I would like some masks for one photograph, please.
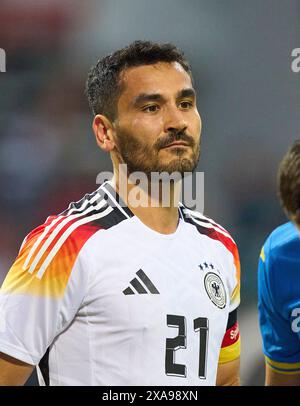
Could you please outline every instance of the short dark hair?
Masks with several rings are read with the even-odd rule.
[[[85,92],[91,109],[94,114],[101,114],[105,115],[112,120],[116,118],[117,112],[117,102],[122,90],[122,85],[120,81],[120,73],[127,68],[145,65],[151,65],[160,62],[164,62],[168,63],[177,62],[182,66],[192,79],[191,69],[189,64],[180,50],[175,46],[169,43],[165,43],[161,44],[148,41],[136,41],[125,47],[101,59],[90,69],[86,83]]]
[[[279,166],[278,175],[278,190],[279,196],[281,203],[289,218],[297,223],[297,225],[300,225],[300,140],[297,140],[289,149],[283,158]]]

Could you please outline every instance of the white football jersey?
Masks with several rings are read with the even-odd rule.
[[[45,223],[31,232],[24,240],[19,253],[0,290],[0,351],[32,365],[37,365],[40,384],[53,385],[192,385],[215,385],[220,350],[229,315],[239,305],[239,260],[236,246],[229,234],[212,220],[181,205],[179,209],[180,218],[177,230],[172,234],[161,234],[147,227],[122,202],[108,181],[95,192],[72,204],[61,215],[48,217]]]

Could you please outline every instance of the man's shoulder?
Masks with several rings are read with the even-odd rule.
[[[290,257],[294,255],[298,257],[298,254],[300,246],[300,236],[295,225],[291,221],[281,225],[274,229],[267,238],[263,248],[264,252],[264,256],[266,259],[272,256],[272,260],[279,260],[287,256]]]
[[[18,257],[22,257],[24,262],[22,266],[24,270],[28,270],[31,273],[37,272],[38,276],[42,276],[48,266],[63,257],[66,265],[67,258],[73,261],[78,255],[85,242],[97,232],[102,230],[106,230],[118,223],[122,219],[116,214],[113,206],[108,200],[105,193],[99,187],[96,191],[84,195],[84,197],[76,202],[71,202],[67,209],[58,214],[49,216],[44,223],[32,230],[25,238],[21,246]]]
[[[236,244],[230,233],[222,226],[211,218],[197,211],[192,210],[188,208],[181,204],[180,209],[182,213],[184,221],[191,224],[195,226],[200,234],[210,238],[218,243],[221,243],[234,257],[235,263],[239,262],[238,252]]]
[[[99,230],[106,230],[117,224],[125,218],[119,210],[115,210],[118,206],[112,200],[105,188],[101,185],[98,189],[90,193],[85,194],[80,200],[71,202],[66,209],[58,214],[48,216],[45,222],[32,230],[24,239],[21,249],[31,241],[38,240],[35,244],[36,245],[43,241],[46,245],[50,245],[56,240],[60,243],[68,242],[74,244],[74,241],[79,242],[88,238]]]
[[[50,286],[55,287],[55,295],[61,295],[75,266],[80,265],[79,256],[83,248],[89,239],[98,232],[104,231],[120,222],[122,218],[113,205],[109,201],[100,188],[94,192],[87,194],[79,201],[70,203],[67,209],[59,214],[49,216],[44,223],[32,230],[25,238],[22,244],[17,257],[6,277],[3,286],[6,291],[32,292],[41,294]]]
[[[110,213],[112,209],[104,198],[96,191],[89,194],[85,194],[83,198],[75,202],[71,202],[66,209],[58,214],[49,215],[44,223],[34,228],[25,238],[21,247],[21,250],[33,241],[35,241],[35,246],[43,242],[44,242],[44,246],[49,245],[56,240],[61,242],[69,241],[80,236],[82,237],[82,233],[91,233],[105,227],[105,223],[100,220]]]
[[[266,295],[268,294],[272,300],[267,304],[278,309],[286,315],[288,314],[291,303],[299,297],[298,288],[300,277],[299,269],[300,267],[300,259],[299,255],[300,245],[300,239],[299,234],[295,226],[292,222],[288,222],[273,230],[268,237],[261,251],[258,269],[258,282],[260,297],[261,295],[260,303],[267,303]],[[261,305],[262,310],[265,307]]]
[[[208,236],[215,239],[222,239],[222,237],[229,238],[235,245],[235,243],[231,235],[223,226],[218,223],[213,219],[197,211],[192,210],[182,205],[181,204],[180,208],[183,215],[185,221],[195,225],[200,233]]]

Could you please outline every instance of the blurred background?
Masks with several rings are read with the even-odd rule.
[[[262,385],[264,381],[264,366],[257,320],[256,276],[258,256],[264,240],[274,227],[286,221],[276,197],[276,174],[278,163],[291,142],[300,136],[300,75],[291,70],[291,51],[300,46],[300,0],[247,0],[189,0],[185,2],[178,0],[72,0],[41,0],[0,0],[0,47],[6,51],[6,73],[0,73],[0,225],[0,283],[4,278],[17,253],[24,236],[33,228],[45,221],[47,215],[63,211],[70,201],[81,199],[82,195],[96,189],[96,175],[103,170],[111,170],[110,159],[96,147],[91,128],[92,116],[83,92],[88,69],[101,57],[137,39],[142,39],[174,43],[184,51],[192,66],[198,94],[198,106],[203,122],[201,157],[198,170],[205,172],[205,214],[213,218],[229,230],[239,247],[242,269],[242,300],[239,316],[242,338],[242,385]]]

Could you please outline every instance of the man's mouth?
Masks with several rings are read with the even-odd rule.
[[[189,146],[186,142],[182,141],[176,141],[164,147],[163,149],[168,148],[172,148],[175,147],[173,148],[177,147],[175,148],[182,147],[187,147]]]

